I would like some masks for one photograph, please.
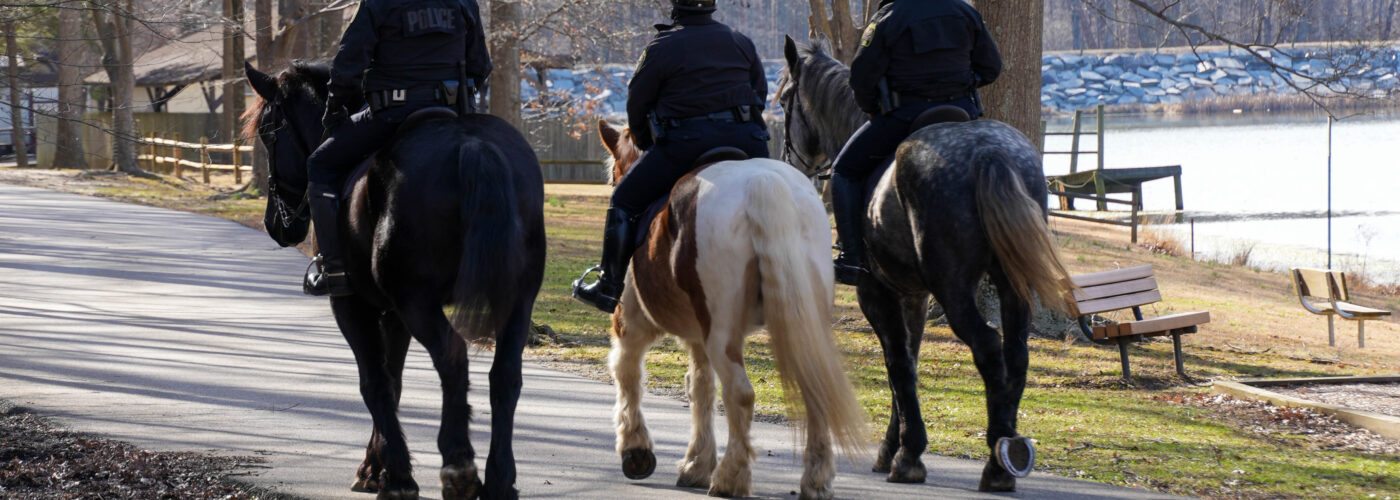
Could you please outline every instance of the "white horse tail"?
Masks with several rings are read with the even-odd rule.
[[[842,365],[842,355],[835,344],[831,329],[834,293],[831,273],[822,273],[818,266],[830,266],[829,223],[814,190],[794,192],[794,186],[784,180],[781,173],[766,169],[754,168],[754,175],[748,178],[746,188],[747,215],[753,227],[753,242],[759,265],[761,299],[765,324],[770,337],[790,417],[801,426],[828,427],[836,442],[850,458],[863,457],[868,453],[866,427],[868,417],[857,401]],[[801,206],[816,207],[820,215],[799,213]],[[813,223],[823,226],[821,231],[812,230]],[[814,199],[801,200],[804,195]]]

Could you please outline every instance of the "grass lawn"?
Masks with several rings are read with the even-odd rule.
[[[1209,381],[1253,377],[1400,374],[1400,325],[1393,321],[1369,323],[1366,351],[1355,349],[1354,323],[1338,321],[1338,347],[1327,347],[1325,319],[1304,313],[1293,297],[1288,279],[1280,274],[1159,255],[1128,245],[1126,234],[1110,229],[1057,221],[1052,224],[1071,272],[1081,273],[1149,263],[1156,268],[1165,300],[1143,311],[1150,316],[1197,309],[1211,310],[1213,322],[1184,339],[1187,369],[1195,381],[1175,377],[1170,341],[1149,342],[1131,350],[1135,385],[1122,383],[1116,348],[1038,339],[1031,342],[1031,371],[1020,415],[1020,432],[1038,440],[1039,472],[1188,495],[1218,498],[1400,498],[1400,457],[1354,450],[1312,440],[1306,436],[1273,432],[1214,409],[1198,395],[1209,391]],[[548,325],[558,334],[528,352],[534,359],[605,379],[609,323],[607,317],[569,298],[569,283],[598,258],[606,187],[547,186],[546,213],[549,259],[543,290],[536,305],[535,322]],[[982,436],[986,421],[982,385],[968,351],[945,326],[927,326],[920,364],[922,411],[928,425],[930,453],[980,459],[987,455]],[[855,304],[853,288],[838,285],[836,336],[859,396],[872,419],[872,441],[889,417],[889,394],[879,344]],[[67,190],[221,216],[256,225],[261,217],[261,200],[209,199],[222,190],[183,183],[104,177],[109,186]],[[780,388],[765,334],[759,333],[749,341],[745,354],[761,414],[782,415]],[[689,357],[675,341],[660,342],[648,356],[651,390],[679,395]],[[1358,301],[1373,306],[1400,308],[1397,297],[1362,297]]]

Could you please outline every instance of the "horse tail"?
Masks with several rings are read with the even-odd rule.
[[[763,317],[771,342],[790,417],[801,426],[826,426],[848,457],[861,457],[868,453],[865,427],[868,417],[858,402],[842,365],[843,354],[837,347],[831,330],[834,295],[831,277],[822,274],[817,266],[830,265],[829,242],[824,238],[810,236],[803,228],[814,215],[798,213],[800,200],[780,175],[769,171],[757,171],[748,181],[746,188],[747,216],[753,228],[753,243],[758,262]],[[810,207],[820,207],[820,201],[813,199]],[[824,209],[820,219],[825,226]],[[829,235],[829,226],[822,233]]]
[[[1034,303],[1033,294],[1038,295],[1045,306],[1062,313],[1069,313],[1064,297],[1068,291],[1069,275],[1060,258],[1057,246],[1050,232],[1043,207],[1030,196],[1022,180],[1013,170],[1013,160],[1005,150],[995,147],[982,147],[974,155],[976,202],[978,211],[992,248],[1009,283],[1017,295],[1029,303]]]
[[[494,145],[476,139],[459,146],[457,171],[462,198],[459,205],[462,234],[460,260],[453,292],[451,322],[459,333],[469,338],[495,338],[509,316],[516,294],[517,280],[525,265],[525,234],[516,212],[517,202],[511,168],[503,153]]]

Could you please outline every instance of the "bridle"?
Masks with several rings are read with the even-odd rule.
[[[809,173],[808,178],[819,179],[825,179],[829,177],[828,171],[832,168],[831,161],[827,160],[824,164],[814,166],[810,159],[798,153],[792,140],[792,118],[800,115],[800,87],[793,72],[793,68],[789,68],[786,85],[782,88],[790,86],[791,90],[788,96],[779,95],[780,103],[785,112],[783,138],[784,142],[783,161],[787,163],[796,165],[794,159],[801,163],[798,167],[804,172]]]
[[[300,202],[293,210],[281,195],[280,188],[295,193],[296,188],[283,185],[277,175],[277,159],[276,148],[277,132],[283,128],[289,128],[293,136],[292,144],[303,158],[309,158],[310,150],[308,143],[298,127],[293,124],[289,115],[283,111],[281,97],[270,103],[270,108],[273,112],[268,118],[276,117],[278,120],[266,120],[260,124],[258,133],[269,150],[267,157],[269,168],[269,198],[273,201],[278,214],[278,218],[284,228],[289,228],[293,221],[307,219],[309,202],[307,190],[303,189]],[[276,128],[271,128],[267,122],[285,122]]]

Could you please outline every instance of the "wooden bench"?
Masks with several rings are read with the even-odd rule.
[[[1334,315],[1358,322],[1358,348],[1364,348],[1364,324],[1365,320],[1380,319],[1391,315],[1390,311],[1362,306],[1346,302],[1350,300],[1346,284],[1345,274],[1339,271],[1301,268],[1295,268],[1291,270],[1295,291],[1302,306],[1311,313],[1327,316],[1330,346],[1335,346]],[[1321,300],[1316,304],[1311,299]]]
[[[1070,305],[1085,336],[1100,344],[1118,343],[1124,379],[1131,381],[1128,353],[1128,343],[1141,341],[1147,337],[1170,335],[1173,340],[1176,372],[1185,378],[1180,335],[1197,332],[1197,326],[1211,321],[1209,311],[1186,312],[1151,318],[1144,318],[1141,307],[1161,300],[1154,272],[1149,264],[1130,268],[1072,276],[1071,281],[1076,287]],[[1135,320],[1110,325],[1090,326],[1089,319],[1091,314],[1131,308]]]

